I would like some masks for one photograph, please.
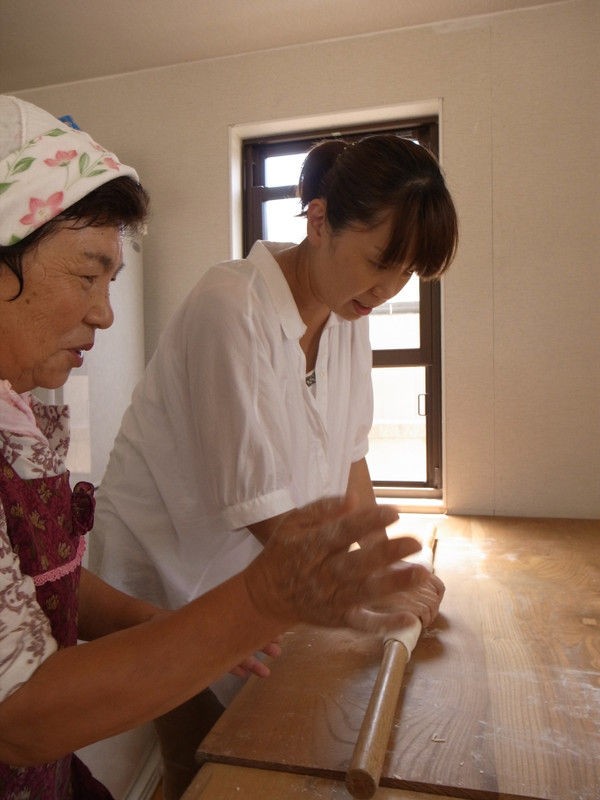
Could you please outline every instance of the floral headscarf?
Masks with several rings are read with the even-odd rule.
[[[138,175],[134,169],[120,163],[116,156],[97,143],[87,133],[72,128],[36,106],[11,96],[0,95],[0,245],[14,244],[79,200],[98,186],[117,177],[129,176],[138,181]]]

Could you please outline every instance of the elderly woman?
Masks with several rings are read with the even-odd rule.
[[[207,684],[237,664],[261,671],[247,655],[300,621],[326,626],[387,627],[410,622],[409,604],[401,603],[377,612],[369,608],[426,580],[424,568],[398,561],[419,547],[411,538],[386,541],[358,550],[349,550],[352,541],[365,542],[397,517],[388,507],[353,510],[353,500],[322,500],[284,516],[261,553],[246,569],[176,612],[167,612],[115,590],[81,567],[85,534],[93,522],[93,487],[80,483],[71,491],[64,460],[69,438],[67,408],[42,405],[31,393],[36,387],[59,388],[94,343],[95,333],[113,322],[108,289],[122,267],[121,235],[144,222],[148,200],[135,172],[82,132],[72,130],[37,107],[4,95],[0,99],[0,763],[0,786],[3,800],[111,797],[72,753],[81,746],[155,718],[199,692]],[[430,612],[435,613],[440,598],[430,599]]]

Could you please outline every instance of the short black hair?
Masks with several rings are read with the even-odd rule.
[[[322,197],[326,203],[326,217],[333,234],[353,225],[375,227],[391,214],[393,232],[382,256],[382,266],[404,265],[423,278],[437,278],[447,269],[455,256],[458,240],[458,221],[454,204],[437,160],[427,148],[397,134],[373,134],[351,143],[342,139],[328,140],[315,144],[307,155],[301,173],[298,190],[304,215],[311,200]]]

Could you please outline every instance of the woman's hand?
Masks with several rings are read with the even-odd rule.
[[[270,674],[270,668],[256,655],[251,655],[246,658],[230,671],[230,673],[242,678],[246,678],[253,674],[259,677],[268,677]],[[282,637],[278,637],[270,642],[261,649],[261,652],[272,658],[280,657],[281,651],[280,644]]]
[[[425,567],[400,560],[419,551],[422,547],[416,539],[405,537],[373,541],[374,533],[399,519],[396,510],[388,506],[375,505],[355,510],[356,500],[347,497],[321,500],[284,515],[261,553],[244,572],[248,593],[259,613],[288,625],[300,622],[331,627],[348,627],[369,631],[384,631],[413,623],[415,610],[429,619],[439,605],[441,588]],[[348,551],[353,542],[370,542],[368,547]]]
[[[444,595],[445,587],[442,581],[433,573],[429,573],[423,583],[413,589],[400,592],[392,598],[391,603],[387,603],[384,608],[378,607],[374,610],[382,611],[399,606],[411,613],[420,620],[424,628],[431,625],[438,613],[440,605]]]

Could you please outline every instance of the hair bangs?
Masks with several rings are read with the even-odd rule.
[[[416,273],[420,278],[428,280],[439,278],[449,267],[456,253],[458,234],[456,217],[445,195],[445,187],[440,187],[440,192],[422,191],[422,187],[414,186],[405,191],[403,198],[392,208],[392,230],[389,242],[381,259],[386,266],[402,265]]]

